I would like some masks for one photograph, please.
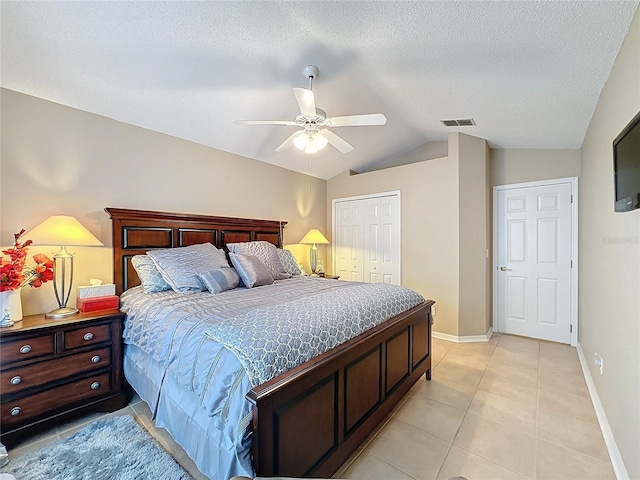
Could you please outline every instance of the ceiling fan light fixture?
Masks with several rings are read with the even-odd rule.
[[[323,135],[316,131],[315,133],[305,131],[294,137],[293,142],[296,148],[308,154],[313,154],[326,147],[328,143],[328,141]]]
[[[326,147],[328,143],[328,139],[327,139],[319,132],[318,132],[314,134],[312,138],[318,150],[320,150]]]
[[[312,139],[309,139],[304,150],[305,153],[310,154],[314,154],[318,152],[318,150]]]
[[[293,140],[294,145],[300,150],[305,150],[305,148],[307,144],[307,139],[309,138],[305,131],[301,131],[300,134],[294,137]]]

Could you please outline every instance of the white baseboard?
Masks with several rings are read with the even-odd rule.
[[[457,336],[438,332],[432,331],[432,337],[447,341],[458,343],[483,342],[487,342],[491,337],[493,333],[492,327],[490,327],[486,335],[464,336]]]
[[[577,350],[579,358],[590,395],[607,448],[614,470],[617,480],[628,480],[629,476],[618,448],[609,423],[603,406],[601,402],[591,374],[582,347],[578,341]]]

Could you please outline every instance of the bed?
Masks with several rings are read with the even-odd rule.
[[[129,329],[128,338],[146,338],[153,348],[125,339],[125,379],[151,408],[157,426],[165,428],[185,450],[203,473],[213,479],[225,480],[235,475],[307,477],[330,477],[338,470],[422,376],[429,380],[431,368],[431,300],[407,299],[409,307],[372,326],[367,322],[376,312],[367,313],[362,320],[364,331],[293,367],[270,375],[250,368],[253,360],[246,360],[243,353],[224,343],[227,335],[260,311],[260,324],[273,329],[282,328],[269,312],[281,311],[269,303],[281,298],[295,316],[305,301],[318,312],[330,307],[348,316],[348,302],[341,300],[341,290],[356,291],[367,287],[340,281],[307,277],[278,280],[267,287],[233,290],[220,295],[201,294],[187,295],[169,292],[145,296],[141,291],[140,281],[131,260],[150,251],[209,243],[225,251],[227,245],[242,242],[266,242],[282,247],[282,232],[287,222],[112,208],[105,208],[113,221],[114,283],[126,311],[125,332]],[[170,330],[171,343],[145,331],[151,311],[165,319],[174,317],[178,303],[190,313],[180,315],[180,325],[187,324],[188,328]],[[212,324],[207,316],[217,302],[226,308],[236,304],[241,313],[222,314]],[[211,377],[228,379],[222,389],[236,392],[221,401],[219,391],[211,386]],[[393,286],[378,285],[363,304],[374,303],[376,295],[384,299]],[[310,290],[320,291],[328,297],[290,297]],[[259,364],[263,368],[271,367],[268,354]],[[407,292],[398,292],[404,300]],[[304,341],[311,345],[321,341]]]

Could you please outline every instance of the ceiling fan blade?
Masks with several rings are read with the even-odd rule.
[[[327,129],[322,129],[319,133],[325,137],[331,145],[343,153],[349,153],[355,148],[352,146],[332,131]]]
[[[354,115],[334,117],[326,119],[325,124],[332,127],[349,126],[358,126],[381,125],[386,125],[386,119],[385,114],[370,114]]]
[[[294,143],[293,141],[295,137],[301,134],[302,130],[298,130],[292,134],[281,144],[276,148],[275,152],[280,152],[288,149],[295,144]]]
[[[234,122],[235,124],[258,125],[280,125],[295,126],[299,125],[296,122],[292,121],[267,120],[266,120],[239,120]]]
[[[293,88],[294,94],[296,98],[300,111],[303,115],[310,116],[316,116],[316,109],[314,95],[313,91],[307,89],[301,88]]]

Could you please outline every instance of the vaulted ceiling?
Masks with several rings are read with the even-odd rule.
[[[294,120],[299,111],[292,88],[310,86],[302,71],[307,64],[317,65],[319,74],[312,84],[317,106],[332,116],[382,112],[387,118],[386,126],[336,127],[332,129],[355,148],[345,155],[330,146],[312,156],[311,175],[326,179],[349,169],[363,172],[428,142],[446,140],[448,132],[459,131],[487,139],[493,148],[579,149],[601,92],[638,5],[637,1],[590,1],[339,1],[80,2],[1,2],[1,83],[3,87],[304,173],[309,173],[309,155],[294,149],[278,153],[274,151],[297,127],[280,125],[237,125],[236,120]],[[477,126],[445,127],[441,119],[473,118]]]

